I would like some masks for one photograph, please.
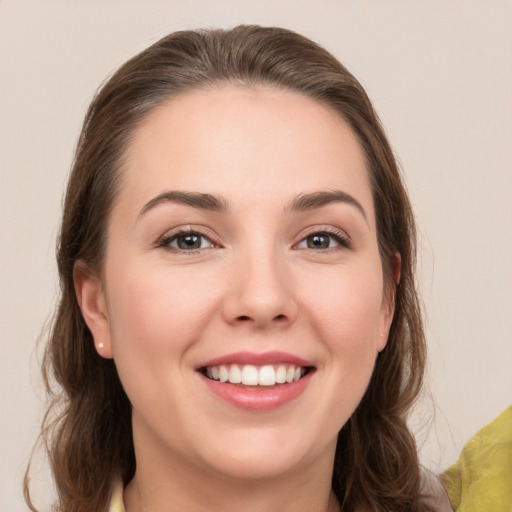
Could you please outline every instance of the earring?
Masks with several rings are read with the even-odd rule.
[[[102,342],[101,341],[98,345],[99,350],[100,349],[103,349],[104,347],[104,343]]]

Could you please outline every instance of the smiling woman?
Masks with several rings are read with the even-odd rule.
[[[421,317],[414,283],[415,231],[409,203],[392,152],[365,92],[353,76],[325,50],[301,36],[283,29],[242,26],[234,29],[172,33],[125,64],[101,89],[87,113],[67,191],[58,256],[62,296],[46,354],[44,372],[61,386],[50,410],[60,411],[54,422],[49,414],[45,433],[62,511],[101,511],[119,506],[130,512],[149,510],[240,511],[431,510],[421,494],[422,484],[414,440],[405,421],[422,383],[425,352]]]

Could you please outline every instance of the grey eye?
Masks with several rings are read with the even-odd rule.
[[[341,240],[340,242],[339,237],[334,234],[323,232],[315,233],[310,235],[305,238],[299,243],[297,247],[303,249],[319,250],[323,250],[339,246],[341,245]]]
[[[189,234],[185,235],[181,235],[176,238],[176,244],[178,248],[186,250],[197,249],[201,248],[202,244],[202,238],[204,238],[199,235],[193,234]]]
[[[306,237],[307,247],[311,249],[328,249],[331,245],[331,237],[326,234],[317,234]]]
[[[209,238],[199,233],[193,232],[187,232],[185,233],[177,233],[168,237],[162,241],[162,246],[175,250],[186,251],[191,251],[211,247],[214,245]]]

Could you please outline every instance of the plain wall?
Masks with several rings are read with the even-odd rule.
[[[302,0],[86,1],[0,0],[0,353],[1,405],[0,432],[0,512],[27,510],[21,499],[21,479],[43,413],[43,395],[35,346],[37,337],[55,302],[58,288],[53,255],[62,195],[82,117],[98,84],[127,58],[175,29],[209,26],[229,27],[243,22],[285,26],[309,36],[332,51],[361,81],[374,101],[403,167],[420,228],[420,277],[427,316],[431,399],[422,401],[412,421],[417,431],[425,464],[437,470],[453,463],[467,439],[512,402],[512,171],[512,62],[512,2],[507,0],[343,1]],[[35,479],[50,490],[44,466],[36,464]]]

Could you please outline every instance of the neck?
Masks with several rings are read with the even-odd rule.
[[[210,468],[196,467],[178,457],[171,457],[162,450],[149,450],[138,454],[136,444],[137,464],[137,473],[125,490],[124,499],[127,512],[170,512],[188,510],[196,512],[268,512],[304,512],[314,510],[320,512],[339,512],[339,506],[331,488],[332,469],[334,450],[330,447],[324,456],[310,464],[305,463],[282,474],[256,478],[241,478],[231,475],[221,474]]]
[[[226,491],[221,497],[218,489],[208,495],[204,490],[198,492],[202,487],[200,483],[195,490],[195,494],[184,494],[182,489],[177,489],[172,485],[167,486],[164,492],[157,491],[154,485],[147,485],[135,477],[125,490],[124,499],[127,512],[176,512],[186,510],[197,512],[250,512],[309,512],[313,510],[320,512],[339,512],[339,506],[332,490],[320,496],[318,489],[310,490],[309,494],[304,493],[302,488],[292,485],[266,486],[259,482],[243,485],[235,484],[228,487],[224,486],[221,490]]]

